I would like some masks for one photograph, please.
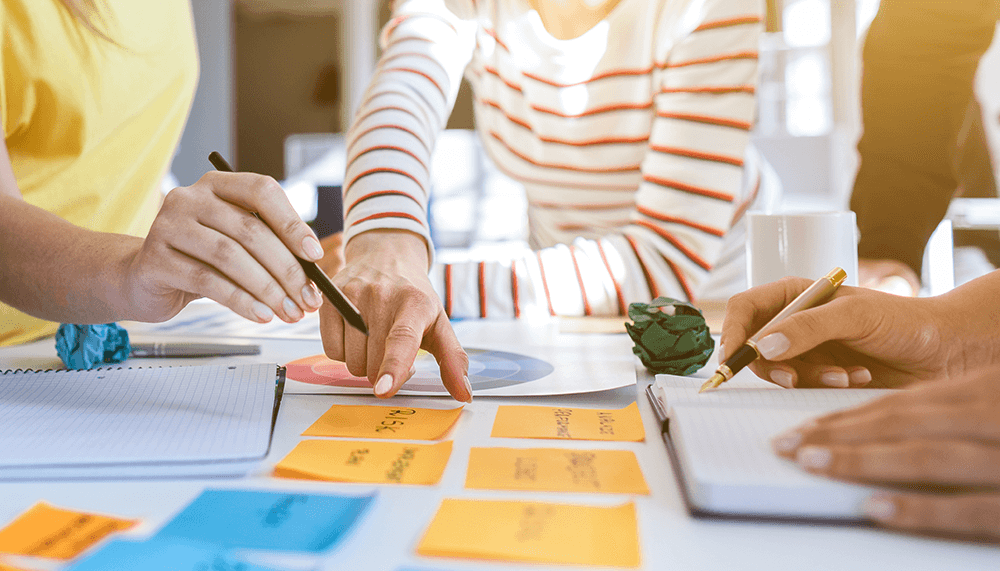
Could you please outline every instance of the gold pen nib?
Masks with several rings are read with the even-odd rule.
[[[699,393],[703,392],[709,389],[714,389],[721,385],[722,383],[726,381],[726,377],[721,373],[717,372],[708,380],[703,384],[699,390]]]

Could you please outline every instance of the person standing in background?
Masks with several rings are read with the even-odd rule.
[[[466,358],[451,329],[448,318],[508,318],[559,315],[623,315],[629,303],[664,295],[682,299],[727,295],[745,288],[743,213],[769,192],[762,162],[748,143],[754,119],[758,45],[764,18],[763,0],[685,0],[681,2],[634,0],[406,0],[395,3],[392,19],[382,32],[383,56],[350,129],[344,194],[346,267],[334,279],[362,310],[372,334],[366,339],[346,329],[337,314],[322,312],[324,346],[328,357],[345,361],[352,374],[369,377],[378,396],[389,397],[401,387],[420,345],[434,353],[441,365],[443,380],[453,395],[467,393]],[[477,130],[487,151],[500,170],[526,186],[531,247],[505,260],[432,265],[433,249],[427,224],[428,165],[436,137],[448,118],[463,71],[473,87]]]
[[[995,193],[995,180],[985,186],[981,179],[993,176],[974,91],[975,74],[981,58],[991,44],[1000,12],[998,0],[883,0],[866,36],[863,54],[862,100],[863,133],[858,145],[861,160],[850,203],[858,218],[860,285],[914,295],[919,291],[923,252],[929,238],[946,213],[950,201],[959,186],[978,195]],[[965,158],[974,155],[981,157],[970,164]]]

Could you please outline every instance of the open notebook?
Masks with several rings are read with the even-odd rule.
[[[771,449],[770,438],[812,418],[834,410],[856,406],[890,392],[883,389],[784,389],[758,379],[746,371],[715,390],[698,394],[703,379],[659,374],[646,391],[654,410],[663,423],[662,431],[689,510],[693,515],[774,519],[858,521],[862,519],[861,504],[875,489],[814,476],[799,469],[795,464],[776,455]]]
[[[267,455],[284,378],[283,369],[271,364],[148,368],[112,368],[76,371],[0,371],[0,480],[144,478],[188,476],[242,476]]]

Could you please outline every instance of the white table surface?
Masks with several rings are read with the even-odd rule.
[[[590,394],[524,398],[502,397],[478,398],[468,406],[449,436],[454,442],[453,453],[440,483],[435,486],[377,486],[299,481],[269,477],[270,469],[302,439],[300,434],[333,404],[385,404],[371,396],[284,395],[269,456],[254,474],[242,479],[147,481],[2,483],[0,487],[0,527],[40,500],[62,507],[142,519],[143,524],[127,534],[139,538],[151,535],[207,487],[276,489],[358,494],[377,489],[380,494],[367,515],[347,538],[322,558],[301,557],[259,561],[297,569],[351,569],[396,570],[404,567],[422,569],[566,569],[574,567],[493,563],[416,556],[415,547],[443,498],[530,500],[606,505],[636,501],[643,567],[647,569],[693,570],[779,570],[790,569],[899,570],[1000,569],[1000,547],[911,536],[867,528],[694,520],[685,512],[653,414],[642,390],[653,380],[640,365],[637,386]],[[652,493],[648,496],[471,491],[463,488],[469,449],[473,446],[612,448],[634,450]],[[646,431],[645,443],[520,440],[489,437],[495,413],[499,404],[526,404],[620,409],[637,399]],[[322,352],[320,340],[261,339],[261,356],[181,361],[145,359],[127,364],[148,366],[232,362],[285,362]],[[48,368],[59,365],[51,339],[23,346],[0,348],[0,370],[18,367]],[[391,403],[408,406],[448,406],[454,403],[439,397],[396,397]],[[31,569],[59,569],[34,559]],[[136,341],[152,340],[134,335]]]

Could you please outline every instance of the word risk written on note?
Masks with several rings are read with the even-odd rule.
[[[510,406],[502,405],[498,408],[491,435],[495,437],[520,438],[561,439],[606,441],[644,441],[645,434],[636,402],[622,409],[605,410],[578,408],[530,406]]]
[[[110,534],[133,527],[138,521],[57,508],[40,501],[16,519],[0,532],[0,553],[68,560],[75,557]]]
[[[462,413],[462,407],[441,410],[435,409],[375,406],[334,405],[310,427],[304,432],[303,436],[400,439],[405,440],[436,440],[441,438],[454,424]]]
[[[581,450],[542,448],[474,448],[470,452],[465,488],[500,490],[649,494],[649,489],[644,479],[636,457],[632,451],[620,450]]]
[[[533,502],[445,499],[417,547],[417,554],[429,556],[601,566],[639,567],[640,561],[636,515],[634,502],[614,507],[600,507]]]
[[[452,442],[448,441],[436,444],[413,444],[392,442],[307,440],[301,442],[283,459],[275,466],[274,475],[279,477],[356,483],[433,485],[439,481],[451,454]]]

